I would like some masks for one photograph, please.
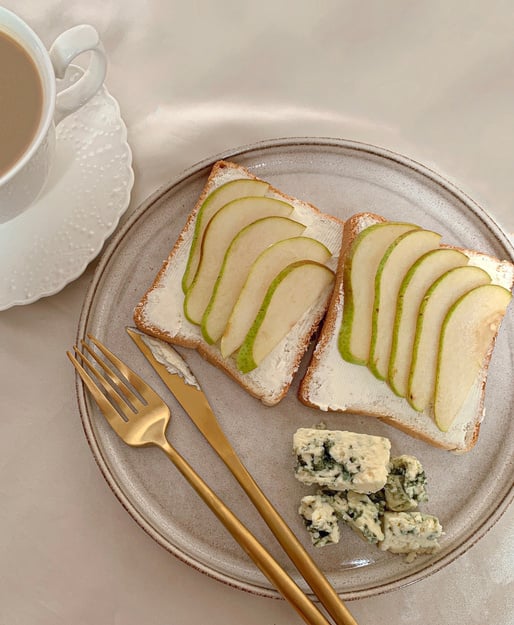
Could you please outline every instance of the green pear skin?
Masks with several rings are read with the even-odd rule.
[[[196,274],[201,254],[201,244],[205,229],[212,218],[222,206],[238,198],[250,196],[264,196],[269,188],[269,184],[263,181],[248,179],[238,179],[227,182],[210,193],[205,199],[200,207],[196,216],[192,242],[186,267],[182,280],[182,288],[185,294],[190,287]]]
[[[232,241],[227,250],[209,302],[202,319],[201,329],[204,339],[210,344],[216,343],[221,337],[225,329],[226,325],[253,263],[260,253],[270,246],[279,241],[298,236],[305,230],[305,225],[286,217],[271,216],[260,219],[250,224],[241,230]]]
[[[220,342],[220,349],[223,357],[227,358],[235,352],[241,345],[256,317],[266,293],[273,279],[288,265],[301,260],[312,260],[324,264],[331,258],[331,252],[327,247],[315,239],[302,236],[283,240],[272,245],[262,252],[252,265],[247,278],[229,318],[223,335]]]
[[[474,289],[461,297],[449,310],[442,327],[439,346],[434,403],[434,418],[439,429],[444,432],[448,431],[462,407],[469,392],[479,373],[483,368],[492,348],[501,322],[512,297],[511,292],[501,286],[489,284]]]
[[[288,266],[280,272],[270,285],[256,318],[237,354],[237,367],[243,373],[248,373],[257,367],[280,341],[289,332],[305,313],[334,282],[335,275],[327,266],[311,261],[299,261]]]
[[[206,308],[208,304],[226,252],[232,240],[243,228],[260,218],[271,216],[289,217],[294,208],[288,203],[270,197],[246,197],[231,201],[222,207],[211,220],[206,228],[202,242],[202,251],[197,272],[184,300],[184,312],[187,319],[194,324],[200,325]]]
[[[349,362],[362,365],[368,365],[371,338],[372,316],[375,292],[374,287],[375,274],[383,255],[392,242],[399,236],[411,230],[418,229],[416,225],[394,222],[373,224],[361,231],[355,238],[346,256],[343,268],[343,278],[344,298],[343,317],[338,337],[338,348],[343,358]]]
[[[441,248],[427,252],[410,268],[402,282],[399,293],[394,324],[390,359],[388,370],[388,383],[395,394],[404,398],[408,392],[408,382],[415,336],[417,320],[420,306],[424,296],[433,283],[446,272],[454,268],[467,265],[469,259],[464,253],[454,249]]]
[[[403,279],[410,268],[419,258],[427,252],[438,248],[441,238],[440,234],[427,230],[420,229],[408,232],[395,239],[386,251],[378,267],[375,278],[375,295],[372,318],[372,332],[368,367],[375,376],[382,381],[387,379],[393,332],[399,290]]]
[[[481,268],[469,265],[450,270],[441,276],[429,289],[423,299],[418,317],[414,342],[407,398],[411,406],[416,410],[421,412],[425,410],[433,400],[439,343],[442,325],[450,307],[463,295],[476,287],[489,284],[491,280],[490,276]]]

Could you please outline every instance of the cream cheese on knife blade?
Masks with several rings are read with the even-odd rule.
[[[147,347],[149,348],[157,362],[165,366],[169,373],[179,375],[184,381],[187,384],[201,390],[199,385],[194,375],[187,364],[177,351],[168,344],[156,338],[151,337],[135,330],[134,331],[140,336]]]

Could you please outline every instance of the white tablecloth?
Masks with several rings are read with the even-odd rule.
[[[264,139],[289,136],[331,136],[366,142],[401,152],[445,175],[497,218],[507,231],[514,232],[514,74],[514,4],[497,0],[434,0],[430,2],[337,0],[178,2],[162,0],[5,0],[4,5],[26,18],[48,46],[64,28],[89,21],[100,31],[109,59],[107,86],[119,102],[133,152],[136,180],[129,212],[158,187],[201,159],[232,147]],[[0,625],[140,625],[208,624],[284,625],[301,621],[284,601],[260,598],[223,585],[184,565],[151,540],[132,520],[112,494],[96,466],[82,432],[75,399],[74,375],[64,353],[74,342],[79,312],[94,266],[94,261],[83,276],[54,296],[0,313]],[[514,624],[514,510],[512,506],[494,528],[466,554],[438,573],[403,590],[350,603],[351,610],[361,625]]]

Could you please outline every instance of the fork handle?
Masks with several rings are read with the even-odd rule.
[[[272,556],[246,527],[219,498],[187,462],[166,440],[157,444],[160,447],[211,510],[262,572],[309,625],[331,625],[321,612]]]

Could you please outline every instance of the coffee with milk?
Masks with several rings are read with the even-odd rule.
[[[0,31],[0,176],[7,172],[23,155],[35,137],[40,123],[43,109],[43,88],[37,67],[31,56],[21,44],[5,32]]]

